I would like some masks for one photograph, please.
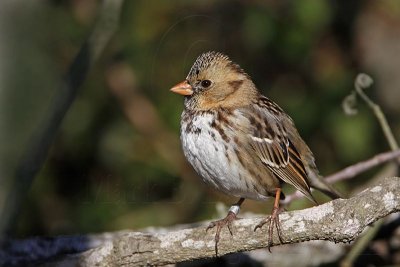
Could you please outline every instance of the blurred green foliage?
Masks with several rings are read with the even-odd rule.
[[[63,123],[42,170],[36,178],[15,226],[16,236],[47,235],[94,232],[191,222],[215,217],[215,203],[220,200],[228,205],[235,200],[206,187],[185,162],[179,144],[179,123],[183,99],[168,92],[170,87],[184,78],[195,58],[203,51],[218,50],[227,54],[250,74],[261,91],[282,106],[293,118],[300,132],[315,154],[321,173],[325,175],[389,149],[377,123],[368,109],[361,107],[357,116],[348,117],[341,111],[341,100],[353,89],[353,80],[357,73],[367,68],[374,78],[374,68],[368,67],[363,59],[369,51],[361,50],[357,30],[361,27],[369,27],[368,20],[360,20],[364,13],[371,12],[369,1],[352,3],[325,1],[125,1],[120,28],[98,63],[91,72]],[[4,165],[4,177],[0,195],[6,194],[8,182],[13,179],[13,171],[32,134],[46,112],[57,84],[92,28],[100,1],[54,1],[15,7],[16,23],[6,25],[12,35],[4,45],[13,46],[7,50],[8,70],[3,72],[8,77],[2,86],[3,113],[1,158]],[[247,201],[243,209],[268,214],[270,204]],[[359,179],[339,184],[340,189],[349,193],[372,175],[368,174]],[[390,123],[399,134],[398,109],[385,110],[384,98],[379,98],[380,103],[391,119]],[[301,208],[310,205],[306,200],[294,203],[293,208]],[[376,97],[372,89],[368,94]]]

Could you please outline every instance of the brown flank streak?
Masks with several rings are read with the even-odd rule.
[[[226,114],[227,115],[231,114],[230,113],[229,111],[225,110],[224,111],[223,111],[219,110],[217,114],[217,120],[218,120],[220,124],[225,124],[229,126],[233,126],[231,125],[231,121],[227,119],[227,118]],[[225,115],[224,112],[225,111],[226,115]]]
[[[210,124],[211,127],[218,131],[218,132],[224,141],[228,143],[230,140],[230,139],[225,133],[222,127],[218,124],[217,125],[215,118]]]
[[[218,131],[222,138],[225,142],[229,142],[230,140],[231,139],[227,136],[222,128],[218,126],[216,129]]]

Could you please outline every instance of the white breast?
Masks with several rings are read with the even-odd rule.
[[[246,183],[245,179],[251,176],[246,169],[242,167],[234,151],[237,147],[231,142],[227,145],[216,129],[210,126],[214,119],[214,114],[204,114],[201,116],[195,116],[191,122],[191,131],[187,131],[185,123],[181,124],[181,140],[185,156],[199,175],[202,177],[205,182],[226,193],[234,196],[262,200],[267,199],[266,195],[256,192],[249,181]],[[229,161],[225,153],[229,153]]]

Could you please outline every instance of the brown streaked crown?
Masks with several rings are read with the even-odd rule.
[[[228,68],[236,72],[244,75],[249,78],[248,74],[237,64],[231,61],[229,57],[222,53],[214,51],[209,51],[200,55],[196,60],[192,66],[186,79],[192,78],[198,76],[198,74],[207,69],[214,70],[221,68]]]
[[[194,92],[192,96],[187,97],[185,106],[190,109],[207,110],[218,108],[230,108],[243,106],[248,104],[259,94],[250,78],[239,65],[231,61],[229,57],[219,52],[210,51],[200,55],[194,63],[186,78],[188,82],[192,87]],[[203,86],[205,80],[211,81],[210,85],[206,87]]]

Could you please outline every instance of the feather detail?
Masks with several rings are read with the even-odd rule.
[[[300,191],[311,201],[316,203],[310,191],[310,187],[306,170],[299,153],[292,141],[288,138],[286,130],[283,125],[278,122],[282,119],[274,114],[270,113],[271,108],[266,108],[266,104],[270,107],[274,103],[263,97],[261,100],[264,105],[255,105],[255,117],[249,119],[252,125],[253,130],[251,134],[248,134],[252,148],[258,157],[272,173],[276,175],[280,180],[293,186]],[[275,110],[280,109],[276,105]]]
[[[277,169],[271,168],[272,172],[285,182],[292,185],[306,196],[308,199],[316,204],[318,204],[314,198],[311,193],[310,188],[308,181],[308,177],[304,166],[301,160],[300,156],[298,152],[294,146],[289,139],[289,145],[288,149],[289,155],[289,162],[286,167]]]
[[[318,173],[311,151],[299,135],[291,118],[275,103],[266,97],[261,95],[248,75],[225,55],[217,52],[206,52],[197,58],[186,78],[186,83],[190,85],[193,93],[185,96],[184,111],[181,123],[181,138],[185,156],[207,183],[224,192],[242,198],[249,198],[263,200],[270,196],[274,195],[282,183],[288,183],[304,194],[307,198],[316,203],[310,191],[310,186],[315,187],[313,182]],[[207,86],[202,85],[205,80],[209,82]]]

